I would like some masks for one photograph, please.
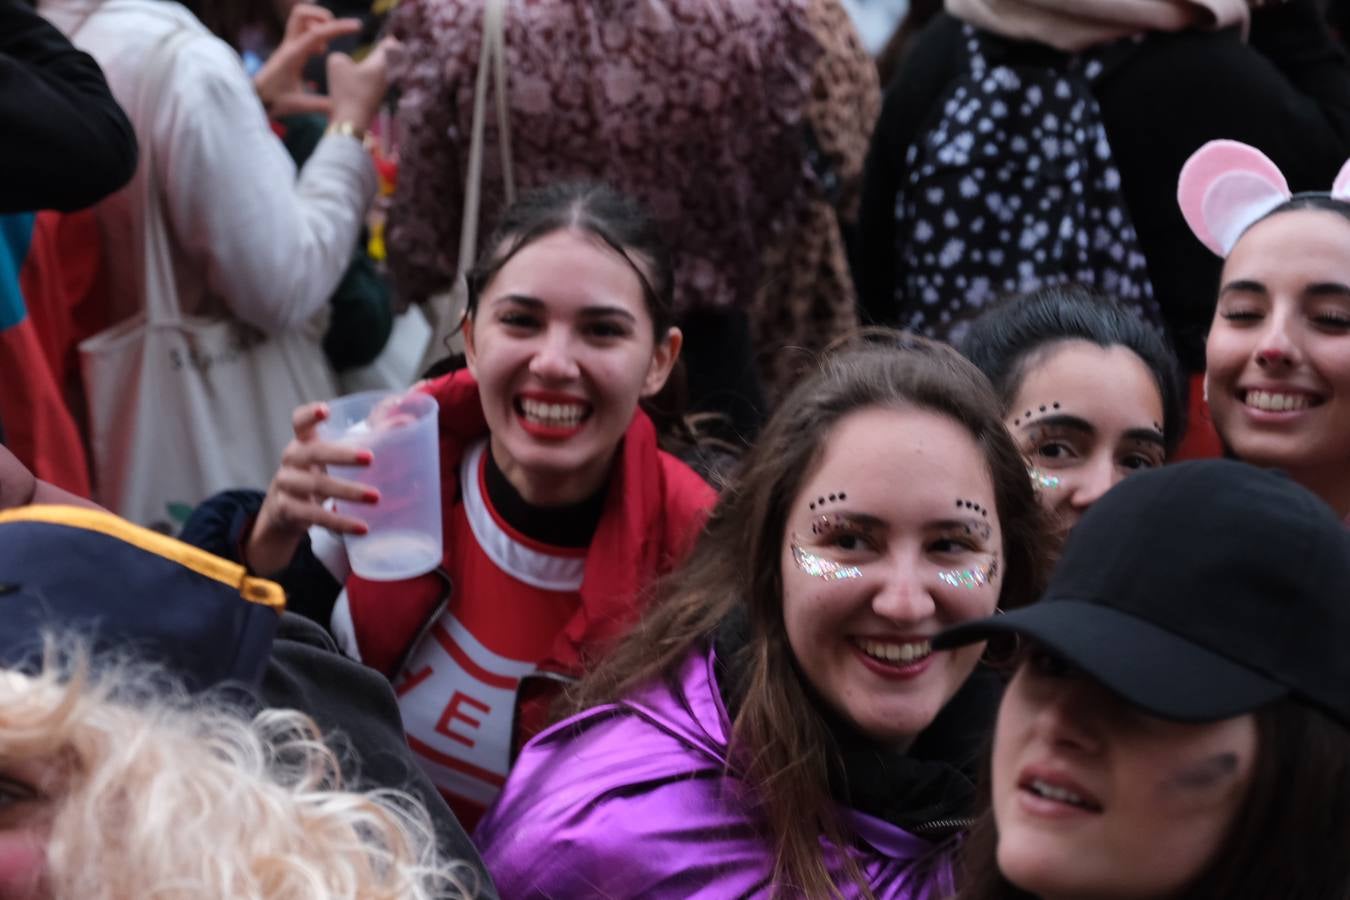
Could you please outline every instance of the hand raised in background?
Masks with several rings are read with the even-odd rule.
[[[402,45],[392,37],[381,40],[359,63],[343,53],[332,53],[327,60],[327,78],[332,104],[330,115],[333,121],[350,121],[357,130],[365,131],[376,114],[387,90],[390,58],[403,51]]]
[[[332,97],[311,92],[303,82],[302,71],[309,59],[327,51],[328,42],[336,38],[357,33],[361,27],[360,19],[336,19],[331,11],[315,4],[298,3],[291,9],[282,42],[254,77],[255,89],[269,115],[276,118],[297,113],[316,112],[330,114],[333,104]]]

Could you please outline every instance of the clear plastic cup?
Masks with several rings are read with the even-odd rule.
[[[413,577],[432,571],[440,564],[443,555],[438,428],[438,406],[434,398],[421,392],[368,391],[329,401],[330,416],[317,427],[321,439],[371,450],[374,459],[369,466],[328,466],[329,475],[373,487],[381,496],[376,505],[336,500],[339,513],[365,521],[369,527],[367,535],[343,535],[353,572],[368,580],[389,581]]]

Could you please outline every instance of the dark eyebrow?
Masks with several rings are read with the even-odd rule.
[[[585,317],[595,318],[608,317],[620,317],[636,323],[636,318],[629,310],[618,306],[600,304],[583,307],[580,314]],[[542,310],[547,306],[542,300],[528,295],[518,294],[504,294],[495,299],[493,303],[512,303],[537,311]]]
[[[959,532],[984,541],[992,540],[993,534],[992,527],[988,519],[968,517],[969,518],[960,518],[944,519],[928,523],[927,528],[934,532],[943,533]]]
[[[1304,296],[1311,297],[1323,297],[1350,298],[1350,285],[1334,282],[1319,282],[1307,286],[1303,292]]]
[[[882,528],[886,523],[886,519],[881,518],[865,513],[849,513],[849,511],[832,511],[832,513],[826,513],[826,515],[837,515],[841,518],[845,518],[857,525],[864,525],[868,528]]]
[[[543,301],[537,298],[521,294],[503,294],[494,299],[493,303],[513,303],[533,309],[542,309],[545,305]]]
[[[637,321],[636,317],[628,310],[618,306],[602,305],[584,307],[581,311],[581,316],[589,318],[602,318],[613,317],[625,319],[633,323]]]
[[[1165,446],[1165,439],[1163,434],[1151,428],[1128,429],[1123,436],[1126,439],[1146,443],[1155,444],[1159,446]]]
[[[1251,280],[1236,280],[1223,286],[1219,296],[1221,297],[1231,292],[1248,293],[1258,294],[1263,296],[1268,295],[1268,291],[1264,284]]]
[[[886,528],[886,520],[866,513],[851,513],[847,510],[838,510],[831,508],[827,510],[811,510],[811,522],[820,517],[844,519],[846,525],[851,525],[855,528],[867,530],[878,530]]]
[[[1078,416],[1060,413],[1044,416],[1026,423],[1021,428],[1025,430],[1033,426],[1047,425],[1061,427],[1081,432],[1088,435],[1096,434],[1096,428],[1088,421]]]

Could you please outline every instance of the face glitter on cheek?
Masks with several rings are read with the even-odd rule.
[[[958,570],[945,570],[938,573],[939,580],[953,587],[972,589],[991,584],[998,575],[998,559],[996,555],[993,560],[985,566]]]
[[[1028,473],[1036,490],[1051,490],[1060,488],[1062,484],[1062,480],[1056,476],[1050,475],[1037,468],[1029,466]]]
[[[851,579],[861,577],[861,570],[855,566],[848,566],[814,555],[794,542],[791,547],[794,561],[800,570],[809,575],[831,581]]]

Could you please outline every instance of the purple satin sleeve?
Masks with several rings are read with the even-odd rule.
[[[656,685],[624,703],[595,708],[563,721],[539,735],[525,747],[493,808],[473,836],[503,898],[721,898],[771,895],[772,851],[745,797],[745,785],[725,768],[725,721],[706,654],[697,654],[682,666],[682,697]],[[883,822],[849,810],[844,813],[859,840],[851,851],[877,899],[932,900],[949,895],[951,873],[945,860],[929,866],[932,844]],[[839,880],[847,898],[860,892]],[[839,857],[827,848],[827,859]]]

